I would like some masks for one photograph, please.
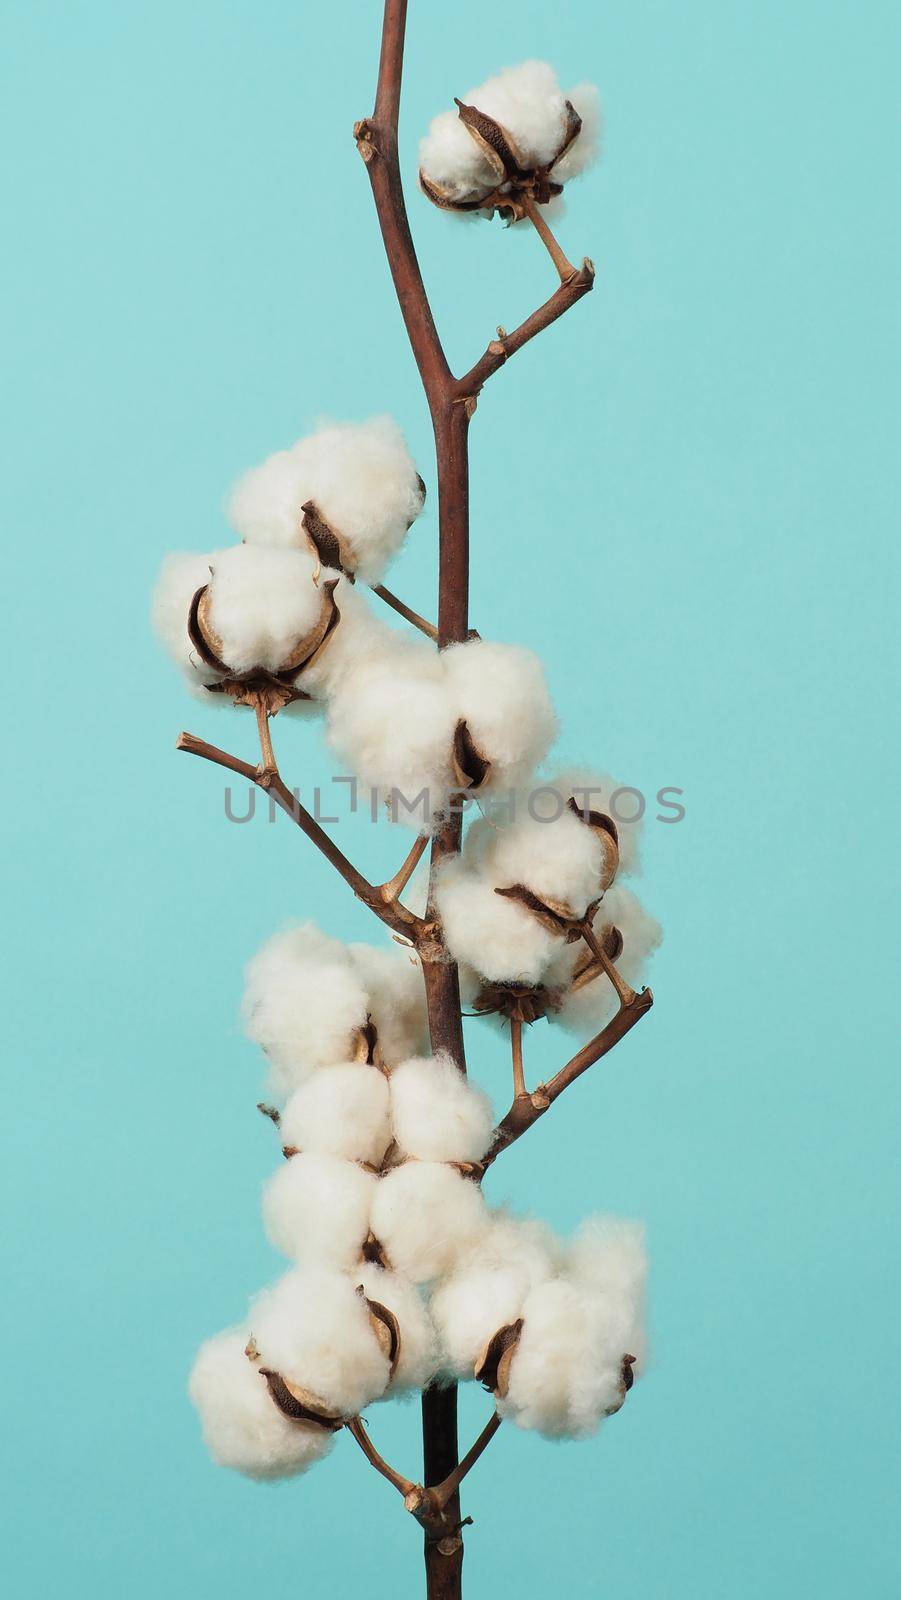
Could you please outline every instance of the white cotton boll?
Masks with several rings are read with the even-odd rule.
[[[622,1357],[633,1352],[622,1349],[616,1319],[609,1318],[609,1302],[584,1290],[580,1284],[556,1279],[536,1287],[523,1303],[523,1328],[510,1369],[507,1395],[498,1399],[498,1412],[523,1428],[535,1430],[548,1437],[586,1437],[595,1432],[602,1419],[622,1398]]]
[[[426,180],[437,186],[450,200],[464,203],[479,199],[494,188],[497,180],[495,168],[454,111],[447,110],[438,114],[431,122],[428,133],[419,144],[419,167]]]
[[[298,1474],[323,1457],[331,1448],[332,1436],[323,1429],[287,1419],[274,1404],[258,1368],[246,1355],[247,1332],[232,1328],[207,1341],[198,1352],[190,1378],[189,1395],[200,1416],[205,1444],[216,1463],[259,1480],[271,1480]]]
[[[437,651],[428,646],[401,640],[362,663],[341,683],[328,706],[329,743],[334,751],[366,786],[392,804],[392,817],[421,831],[444,802],[451,782],[450,759],[455,722]]]
[[[353,1277],[321,1269],[292,1270],[259,1297],[250,1310],[249,1326],[259,1353],[259,1366],[273,1369],[290,1382],[309,1392],[335,1415],[352,1416],[383,1395],[389,1380],[390,1364],[371,1325],[369,1311]]]
[[[425,1050],[428,1038],[428,1024],[422,968],[416,954],[394,948],[385,950],[362,944],[350,944],[348,952],[354,972],[369,995],[369,1014],[376,1031],[380,1054],[386,1065],[390,1066]]]
[[[497,887],[525,886],[543,903],[567,917],[580,917],[601,893],[605,854],[599,835],[564,805],[559,796],[543,795],[538,789],[531,798],[531,806],[519,804],[516,822],[490,829],[480,827],[471,850]]]
[[[594,933],[600,942],[606,930],[616,926],[622,936],[623,948],[614,963],[628,985],[637,990],[645,984],[650,959],[662,940],[662,930],[659,923],[643,906],[635,894],[623,884],[615,882],[605,893],[593,923]],[[619,1001],[612,982],[602,973],[581,987],[566,992],[561,1006],[554,1019],[564,1029],[582,1035],[590,1035],[600,1031],[613,1017],[619,1008]],[[587,946],[571,946],[567,953],[571,974],[578,963],[584,963],[588,955]]]
[[[521,904],[496,894],[492,880],[471,872],[465,863],[451,859],[440,869],[436,890],[436,902],[448,947],[454,959],[464,963],[492,982],[540,983],[560,944],[560,937],[552,932]]]
[[[379,1166],[391,1140],[390,1093],[387,1079],[376,1067],[350,1062],[320,1069],[290,1097],[281,1116],[280,1135],[284,1146],[306,1153],[315,1152]]]
[[[345,563],[366,583],[377,583],[391,558],[396,554],[424,504],[424,488],[401,431],[390,415],[380,415],[359,424],[327,423],[295,446],[296,457],[310,486],[308,497],[339,539]]]
[[[442,1362],[445,1370],[460,1378],[471,1377],[490,1340],[499,1330],[519,1320],[527,1295],[539,1284],[547,1281],[560,1269],[564,1249],[545,1225],[529,1220],[520,1220],[503,1213],[493,1216],[485,1232],[459,1256],[456,1270],[436,1287],[432,1297],[432,1312],[442,1344]]]
[[[366,1263],[354,1274],[354,1281],[360,1284],[367,1298],[385,1306],[396,1317],[400,1331],[400,1351],[396,1369],[388,1390],[391,1395],[425,1388],[436,1374],[439,1364],[438,1339],[428,1308],[416,1286],[396,1272],[386,1270],[374,1264]]]
[[[175,663],[197,687],[221,681],[222,674],[207,665],[199,655],[188,634],[188,622],[191,603],[197,591],[209,583],[211,564],[218,560],[219,553],[174,553],[167,556],[162,564],[153,596],[152,619],[157,637]],[[206,695],[208,701],[213,702],[221,697]]]
[[[456,1257],[485,1228],[488,1211],[479,1187],[449,1166],[436,1163],[409,1161],[378,1181],[372,1209],[372,1228],[394,1269],[417,1283],[425,1283],[452,1269]]]
[[[232,526],[242,539],[253,544],[308,549],[309,542],[302,525],[302,506],[310,496],[303,462],[298,460],[295,448],[274,452],[259,465],[246,472],[233,487],[227,505],[227,516]]]
[[[464,720],[477,751],[493,764],[486,790],[514,788],[527,779],[547,752],[557,733],[557,722],[540,659],[529,649],[488,641],[476,640],[449,647],[440,654],[457,720]]]
[[[300,1264],[320,1264],[349,1270],[359,1262],[370,1227],[370,1215],[378,1182],[376,1176],[355,1163],[317,1152],[300,1153],[290,1157],[265,1185],[263,1193],[263,1217],[266,1233],[273,1246]]]
[[[566,96],[581,119],[582,125],[580,132],[561,158],[553,167],[551,173],[552,181],[565,184],[582,173],[595,163],[599,156],[602,126],[600,95],[595,85],[582,83],[567,92]]]
[[[281,932],[269,940],[248,965],[243,1010],[244,1024],[248,1036],[264,1050],[271,1064],[270,1082],[276,1095],[287,1094],[300,1085],[313,1069],[352,1058],[359,1030],[366,1025],[370,1001],[364,984],[351,965],[346,947],[308,923]]]
[[[312,634],[321,620],[325,597],[316,580],[317,563],[307,551],[240,545],[217,553],[213,561],[209,589],[208,623],[220,642],[216,652],[235,673],[243,673],[257,667],[274,672],[281,670],[297,649],[299,643]]]
[[[464,96],[464,102],[491,117],[512,135],[527,167],[544,165],[551,160],[564,141],[568,125],[565,99],[553,68],[545,62],[534,60],[504,70]]]
[[[390,1075],[390,1097],[394,1135],[400,1149],[409,1156],[428,1161],[447,1162],[479,1162],[491,1143],[494,1123],[493,1109],[489,1098],[462,1075],[448,1055],[442,1053],[432,1058],[414,1058],[402,1063]]]

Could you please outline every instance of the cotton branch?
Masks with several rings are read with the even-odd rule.
[[[496,1130],[494,1144],[484,1159],[486,1169],[508,1147],[525,1133],[578,1077],[613,1049],[652,1006],[653,994],[646,988],[637,993],[631,991],[632,997],[598,1035],[587,1043],[548,1083],[540,1085],[533,1093],[518,1096]]]
[[[411,938],[425,928],[423,921],[398,902],[382,893],[382,889],[369,882],[350,861],[286,785],[275,767],[267,764],[266,755],[260,764],[253,765],[187,732],[181,732],[175,747],[238,774],[271,795],[273,799],[320,851],[361,901],[395,932]]]

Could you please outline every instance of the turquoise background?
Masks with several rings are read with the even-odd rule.
[[[431,114],[497,67],[535,54],[602,85],[609,126],[603,167],[574,188],[561,240],[598,263],[597,293],[490,382],[473,425],[473,618],[485,635],[529,642],[546,659],[570,757],[597,761],[652,796],[662,784],[685,789],[686,820],[648,826],[644,896],[666,924],[651,1018],[496,1168],[489,1190],[567,1229],[598,1207],[647,1218],[653,1259],[654,1366],[621,1415],[592,1443],[555,1447],[505,1428],[468,1484],[467,1595],[596,1595],[621,1600],[897,1596],[897,1170],[896,935],[898,566],[891,438],[897,446],[897,4],[835,0],[539,3],[535,0],[412,1],[402,150],[417,245],[451,361],[459,369],[549,293],[554,277],[536,241],[443,218],[414,193],[415,143]],[[100,1597],[419,1594],[419,1534],[348,1441],[300,1483],[261,1489],[211,1467],[183,1390],[194,1348],[278,1268],[258,1223],[258,1187],[276,1159],[270,1130],[255,1112],[261,1065],[236,1024],[243,963],[288,915],[313,914],[330,932],[366,937],[367,917],[286,821],[226,822],[219,772],[173,753],[181,726],[251,752],[251,726],[188,701],[149,635],[148,596],[163,551],[222,541],[221,501],[233,475],[325,414],[396,413],[434,487],[427,416],[396,308],[351,123],[371,109],[380,19],[377,0],[346,4],[3,0],[4,413],[6,870],[4,1389],[4,1563],[9,1594]],[[434,607],[435,497],[391,582],[424,610]],[[276,725],[286,773],[307,791],[329,773],[315,728]],[[416,1408],[373,1409],[373,1435],[398,1466],[418,1472]],[[376,877],[399,859],[398,836],[344,818],[340,842]],[[504,1054],[470,1024],[470,1062],[501,1104],[508,1093]],[[567,1043],[538,1027],[527,1044],[534,1081],[563,1060]],[[467,1394],[463,1432],[474,1436],[488,1402]]]

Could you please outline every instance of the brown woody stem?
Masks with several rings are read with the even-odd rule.
[[[508,1147],[524,1134],[549,1108],[572,1083],[613,1048],[653,1005],[653,995],[649,989],[643,989],[618,1011],[615,1017],[566,1064],[548,1083],[541,1085],[533,1092],[517,1099],[495,1131],[494,1143],[482,1162],[486,1168]]]
[[[413,1492],[416,1487],[413,1482],[395,1471],[383,1458],[372,1443],[363,1419],[358,1415],[346,1421],[345,1426],[357,1443],[371,1465],[405,1498]]]
[[[466,1476],[482,1454],[501,1425],[502,1418],[495,1412],[478,1437],[474,1444],[454,1469],[442,1483],[433,1487],[430,1493],[439,1510],[443,1510]]]
[[[262,698],[258,698],[255,702],[255,711],[261,752],[262,766],[263,771],[274,776],[278,776],[278,768],[272,743],[269,712]]]
[[[522,1045],[522,1021],[515,1017],[510,1020],[514,1098],[527,1094],[524,1076]]]
[[[412,938],[425,926],[421,919],[396,902],[389,903],[383,900],[378,889],[366,879],[335,844],[331,838],[288,788],[277,773],[261,765],[254,766],[186,732],[181,732],[175,747],[237,773],[266,791],[320,851],[363,903],[394,931]]]
[[[417,838],[401,866],[393,877],[378,887],[378,893],[385,903],[389,905],[396,904],[407,885],[428,845],[429,840],[427,835],[422,835]]]
[[[522,199],[523,209],[549,253],[561,280],[561,284],[565,284],[576,275],[577,270],[566,256],[531,195],[525,194]]]
[[[582,935],[597,963],[609,978],[615,989],[621,1005],[625,1007],[635,1000],[635,991],[625,981],[613,962],[607,955],[587,921],[582,928]]]
[[[438,629],[405,603],[384,585],[372,585],[372,591],[397,613],[434,642],[438,642]]]

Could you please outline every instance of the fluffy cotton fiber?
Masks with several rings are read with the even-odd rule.
[[[437,880],[436,901],[448,948],[454,958],[491,982],[514,982],[533,985],[540,983],[551,964],[559,954],[562,941],[521,904],[496,894],[492,878],[474,873],[465,862],[450,859],[442,866]]]
[[[314,1068],[351,1058],[360,1029],[365,1027],[370,1002],[366,988],[349,963],[346,948],[308,923],[278,934],[266,943],[248,966],[243,1011],[247,1035],[264,1050],[270,1061],[272,1087],[277,1094],[285,1094],[301,1084]]]
[[[550,1279],[562,1264],[562,1248],[543,1224],[520,1220],[502,1213],[494,1216],[483,1234],[459,1254],[454,1272],[435,1287],[430,1305],[441,1343],[442,1366],[448,1373],[462,1379],[471,1377],[490,1340],[500,1329],[517,1321],[531,1288]]]
[[[427,1307],[420,1293],[413,1284],[396,1272],[385,1270],[374,1264],[366,1263],[353,1276],[369,1299],[386,1307],[397,1319],[400,1331],[400,1353],[396,1369],[387,1393],[392,1394],[425,1388],[436,1374],[439,1363],[437,1335]]]
[[[316,1152],[292,1155],[264,1186],[263,1215],[267,1235],[275,1247],[300,1264],[322,1264],[349,1270],[359,1261],[370,1227],[370,1216],[378,1179],[356,1163]]]
[[[317,580],[317,565],[309,551],[265,548],[240,545],[218,552],[211,566],[208,620],[219,641],[216,652],[232,671],[241,675],[259,667],[274,673],[285,668],[321,625],[328,598]]]
[[[379,1166],[391,1140],[390,1090],[386,1077],[374,1066],[352,1063],[324,1068],[318,1071],[290,1097],[281,1116],[280,1133],[284,1145],[308,1153],[318,1153]]]
[[[420,1051],[428,1034],[422,980],[418,964],[399,951],[383,951],[360,944],[346,946],[307,923],[281,932],[267,942],[248,966],[243,1012],[246,1033],[269,1056],[271,1089],[278,1096],[291,1094],[314,1070],[356,1057],[361,1033],[370,1017],[376,1028],[383,1059],[392,1064]]]
[[[207,1341],[199,1351],[190,1378],[189,1395],[201,1418],[205,1443],[215,1461],[255,1479],[269,1480],[298,1474],[323,1457],[331,1447],[332,1437],[326,1430],[287,1419],[274,1404],[257,1366],[245,1355],[247,1332],[232,1328]]]
[[[432,1058],[413,1058],[403,1063],[392,1072],[390,1082],[391,1112],[395,1137],[402,1152],[421,1160],[443,1162],[479,1162],[491,1143],[494,1122],[492,1106],[487,1096],[464,1077],[445,1053]]]
[[[349,675],[342,675],[328,706],[329,743],[367,786],[391,805],[392,817],[420,829],[428,825],[461,787],[461,776],[454,762],[454,735],[459,723],[465,723],[476,751],[491,766],[487,774],[466,773],[481,794],[507,790],[522,782],[545,753],[556,731],[556,721],[539,661],[530,651],[476,640],[439,653],[423,642],[393,638],[368,654]]]
[[[479,1187],[448,1166],[430,1162],[409,1161],[382,1178],[377,1185],[372,1208],[372,1231],[382,1245],[394,1269],[416,1283],[425,1283],[451,1270],[458,1255],[487,1225],[488,1211]]]
[[[583,128],[561,161],[551,171],[552,180],[564,183],[585,169],[596,156],[599,119],[597,92],[584,84],[564,95],[553,70],[547,63],[532,61],[506,70],[463,95],[464,102],[494,119],[514,140],[526,168],[536,168],[552,162],[565,141],[569,124],[567,98],[583,118]],[[473,203],[488,195],[498,184],[498,170],[452,111],[445,111],[435,118],[420,146],[420,170],[427,181],[436,186],[453,202]]]
[[[593,829],[554,796],[542,796],[538,790],[530,800],[518,805],[516,820],[507,825],[494,826],[487,822],[476,823],[468,835],[467,860],[497,887],[524,886],[549,908],[568,918],[583,917],[590,903],[602,893],[605,856],[603,841]],[[547,810],[543,809],[545,797],[548,801]]]
[[[259,1365],[279,1372],[283,1377],[312,1394],[335,1414],[353,1415],[386,1392],[391,1366],[372,1328],[365,1300],[355,1291],[358,1279],[321,1269],[293,1270],[260,1296],[251,1309],[249,1324],[259,1355]]]
[[[302,526],[302,508],[310,500],[340,541],[342,563],[368,583],[377,582],[424,504],[424,489],[399,427],[389,416],[379,416],[362,423],[322,424],[315,432],[251,470],[237,483],[229,502],[229,517],[237,532],[249,543],[304,547],[308,540]]]

